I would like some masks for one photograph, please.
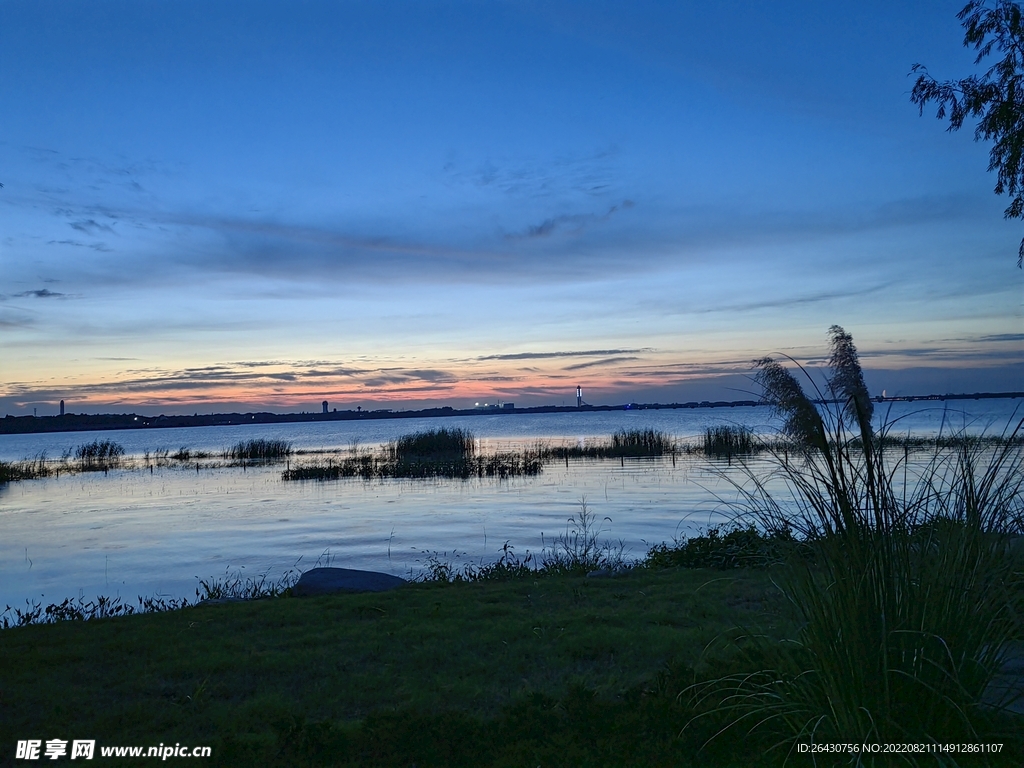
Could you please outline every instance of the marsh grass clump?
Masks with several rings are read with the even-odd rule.
[[[613,542],[600,537],[607,531],[601,527],[604,522],[612,523],[608,516],[599,521],[583,496],[580,501],[580,511],[568,519],[565,531],[552,540],[541,560],[541,570],[549,573],[568,574],[585,574],[597,571],[614,572],[629,569],[630,563],[626,561],[624,541]]]
[[[245,441],[240,441],[225,452],[223,457],[237,461],[272,461],[286,458],[293,453],[292,445],[289,441],[265,439],[252,439]],[[194,454],[179,460],[186,461],[190,458],[197,458]],[[183,448],[179,455],[183,454],[188,455],[187,451]]]
[[[554,446],[540,442],[531,451],[539,460],[591,459],[637,457],[655,457],[675,453],[677,449],[676,443],[669,435],[653,429],[620,430],[613,434],[610,439],[588,441],[580,445]]]
[[[472,433],[462,428],[441,428],[424,431],[402,436],[386,446],[386,451],[390,459],[397,463],[423,463],[461,461],[472,457],[475,453],[475,439]]]
[[[0,482],[7,482],[28,479],[30,476],[24,473],[18,464],[0,461]]]
[[[613,434],[611,441],[611,451],[609,455],[615,457],[646,456],[660,456],[674,452],[675,448],[674,441],[665,433],[651,429],[642,430],[638,429],[631,430],[620,430]]]
[[[69,599],[45,606],[36,601],[26,601],[26,609],[12,608],[9,604],[0,616],[0,629],[7,629],[34,624],[49,624],[66,621],[79,621],[175,610],[189,606],[189,601],[185,598],[178,599],[170,598],[139,597],[137,606],[118,597],[99,596],[94,600],[85,600],[82,596],[75,600]]]
[[[495,563],[477,565],[470,562],[459,567],[454,561],[459,558],[459,553],[453,552],[451,556],[447,553],[425,552],[425,570],[417,580],[425,582],[452,583],[479,581],[511,581],[528,578],[532,578],[545,574],[542,567],[530,552],[521,558],[515,554],[513,546],[507,540],[502,548],[502,554]]]
[[[0,461],[0,483],[41,478],[52,474],[56,471],[47,460],[44,452],[31,459],[13,462],[6,462]]]
[[[463,459],[405,462],[394,461],[390,454],[376,455],[364,453],[335,460],[330,458],[308,461],[288,467],[282,475],[282,479],[291,481],[312,480],[324,481],[348,478],[359,478],[365,480],[378,480],[392,478],[426,479],[431,478],[464,479],[479,478],[506,479],[522,476],[533,476],[541,473],[543,465],[540,459],[527,453],[501,453],[475,456]]]
[[[541,442],[522,450],[481,454],[477,452],[475,439],[471,432],[456,428],[440,428],[404,436],[383,446],[378,452],[352,449],[344,458],[320,458],[289,467],[283,474],[284,480],[335,480],[345,478],[360,478],[366,480],[393,478],[439,478],[460,479],[483,478],[505,479],[540,475],[546,462],[571,458],[652,457],[676,452],[676,445],[669,436],[654,430],[619,431],[609,440],[573,446],[554,446]]]
[[[783,645],[750,641],[750,670],[691,687],[694,705],[729,720],[742,733],[756,732],[786,753],[798,742],[979,742],[986,736],[998,737],[982,698],[1022,630],[1022,568],[1010,537],[1021,532],[1024,461],[1015,438],[993,449],[962,439],[953,450],[939,449],[923,468],[887,453],[871,426],[872,410],[851,336],[835,325],[830,330],[832,353],[825,393],[816,387],[817,401],[836,403],[819,411],[790,372],[769,357],[757,362],[764,399],[784,418],[784,434],[800,447],[800,454],[773,454],[775,474],[791,495],[768,489],[769,479],[751,472],[739,488],[742,513],[769,532],[791,528],[810,557],[791,558],[777,580],[803,623],[796,642]],[[1007,437],[1019,435],[1021,423]]]
[[[502,479],[540,474],[544,462],[531,451],[518,452],[503,452],[487,455],[478,455],[475,448],[475,439],[471,432],[456,428],[440,428],[403,436],[387,444],[378,452],[352,450],[349,455],[339,460],[323,458],[288,467],[282,476],[284,480],[334,480],[344,478],[360,478],[364,480],[395,478],[446,478],[453,479],[492,478]]]
[[[123,446],[110,440],[97,441],[81,445],[73,453],[78,462],[79,471],[103,471],[120,466],[125,452]]]
[[[249,600],[284,596],[289,594],[302,574],[294,568],[287,571],[276,580],[269,579],[269,573],[264,573],[254,577],[245,576],[240,570],[233,571],[226,570],[223,578],[213,578],[199,581],[199,587],[196,591],[197,602],[216,600]]]
[[[294,567],[275,580],[269,578],[267,572],[255,577],[247,577],[240,571],[226,571],[224,577],[200,580],[196,593],[196,601],[190,602],[188,598],[139,597],[136,605],[120,597],[98,596],[95,600],[69,599],[44,606],[37,601],[27,601],[24,610],[8,605],[0,615],[0,630],[35,624],[49,624],[67,621],[80,621],[178,610],[204,602],[219,600],[248,600],[288,595],[301,574]]]
[[[758,444],[750,430],[742,426],[724,425],[722,426],[706,428],[701,440],[701,450],[705,456],[730,459],[734,456],[743,456],[752,454],[759,448]]]
[[[514,549],[507,540],[502,549],[502,555],[494,563],[482,565],[469,563],[459,566],[455,561],[459,559],[459,553],[426,553],[425,571],[420,577],[421,581],[448,583],[476,581],[508,581],[545,576],[585,575],[597,572],[607,575],[628,571],[636,564],[625,557],[625,546],[622,541],[614,542],[601,538],[606,531],[601,526],[603,522],[612,522],[607,516],[600,522],[583,497],[580,501],[580,511],[568,519],[565,531],[549,542],[544,541],[542,553],[536,557],[528,551],[522,559],[514,553]]]
[[[709,527],[703,534],[675,541],[673,545],[663,543],[650,548],[641,566],[652,569],[678,567],[689,568],[711,568],[723,570],[739,568],[764,568],[782,563],[793,557],[801,554],[791,530],[785,527],[765,533],[752,524],[743,525],[734,524],[726,529],[719,527]]]

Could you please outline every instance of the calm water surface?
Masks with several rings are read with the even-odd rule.
[[[381,570],[406,577],[419,573],[432,553],[457,562],[492,562],[508,540],[520,555],[539,551],[578,514],[583,497],[600,520],[605,538],[623,542],[629,555],[641,557],[649,546],[727,520],[735,491],[727,479],[731,469],[682,455],[676,459],[584,461],[548,465],[540,476],[502,481],[348,480],[298,483],[281,481],[282,466],[238,467],[160,467],[80,474],[0,485],[0,606],[104,595],[193,597],[199,580],[225,576],[227,572],[277,577],[291,569],[304,569],[329,559],[336,566]],[[764,407],[693,410],[501,415],[439,419],[413,419],[0,436],[0,459],[11,461],[44,454],[53,458],[95,439],[114,439],[132,456],[185,447],[217,453],[244,438],[288,439],[299,450],[351,450],[352,446],[370,447],[410,432],[444,425],[470,428],[487,451],[532,444],[539,438],[571,442],[609,436],[619,428],[654,428],[687,440],[710,426],[731,422],[769,433],[777,427]],[[957,401],[954,405],[898,404],[889,415],[901,433],[931,434],[950,426],[999,433],[1009,422],[1019,401]]]

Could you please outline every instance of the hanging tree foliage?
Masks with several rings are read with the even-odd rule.
[[[1024,165],[1021,160],[1024,149],[1024,28],[1020,4],[1008,0],[996,0],[991,6],[988,0],[972,0],[957,14],[965,30],[964,46],[977,50],[976,65],[994,52],[1003,56],[981,75],[943,82],[936,81],[922,64],[914,64],[912,72],[920,72],[911,94],[911,101],[919,106],[921,115],[929,102],[937,102],[937,119],[949,118],[949,131],[959,130],[967,117],[980,117],[975,130],[975,140],[993,141],[988,170],[997,172],[996,194],[1007,194],[1012,198],[1004,213],[1006,218],[1024,219]],[[1024,263],[1024,238],[1018,252],[1018,268]]]

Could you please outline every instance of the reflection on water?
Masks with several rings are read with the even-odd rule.
[[[283,482],[280,466],[179,468],[167,467],[67,475],[0,485],[0,609],[32,599],[48,603],[84,595],[193,597],[198,581],[240,570],[249,576],[269,572],[272,577],[296,566],[307,569],[327,551],[337,566],[380,570],[403,576],[419,573],[427,552],[466,562],[494,561],[507,540],[519,555],[540,551],[544,542],[563,532],[583,496],[603,524],[606,538],[625,543],[628,555],[642,556],[650,546],[727,520],[737,495],[728,478],[743,479],[735,467],[713,466],[701,457],[679,456],[673,459],[583,460],[548,464],[540,476],[507,480],[423,480]],[[488,452],[531,444],[544,435],[572,441],[608,435],[621,428],[655,428],[678,437],[698,435],[707,425],[741,424],[763,432],[773,428],[766,409],[738,408],[697,411],[660,411],[494,416],[458,419],[328,423],[0,437],[0,458],[10,461],[46,451],[51,457],[94,439],[116,439],[135,457],[164,448],[220,451],[238,440],[256,437],[288,440],[303,449],[368,447],[418,429],[455,425],[472,429]],[[901,405],[906,411],[897,431],[931,435],[951,416],[949,410]],[[955,417],[975,430],[1003,428],[1013,411],[1014,401],[988,401],[981,415]],[[755,460],[753,471],[765,470],[764,460]]]
[[[280,573],[296,564],[307,568],[328,549],[335,565],[382,570],[404,576],[419,572],[425,552],[445,552],[471,562],[495,559],[507,540],[522,554],[540,551],[543,540],[563,532],[583,497],[603,521],[608,539],[622,539],[634,556],[643,556],[648,546],[723,520],[727,512],[715,495],[730,498],[730,486],[696,458],[678,457],[674,467],[671,458],[569,462],[549,464],[539,477],[505,480],[424,480],[282,482],[280,466],[239,468],[134,470],[72,475],[11,484],[6,488],[0,519],[5,534],[0,544],[0,604],[19,604],[26,598],[55,602],[69,596],[105,594],[191,596],[198,580],[243,568],[245,573]]]

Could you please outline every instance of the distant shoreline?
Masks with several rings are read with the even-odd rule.
[[[384,409],[370,411],[354,410],[281,414],[263,412],[158,416],[144,416],[136,414],[66,414],[59,416],[7,416],[0,420],[0,435],[63,432],[166,428],[307,422],[340,421],[543,413],[570,413],[633,410],[691,409],[737,407],[755,407],[762,404],[755,400],[709,401],[662,404],[658,403],[646,404],[631,403],[618,405],[540,406],[521,408],[503,406],[463,409],[449,407],[396,411]],[[924,395],[872,398],[875,403],[901,402],[1024,398],[1024,392],[993,393],[985,392],[968,394]]]

